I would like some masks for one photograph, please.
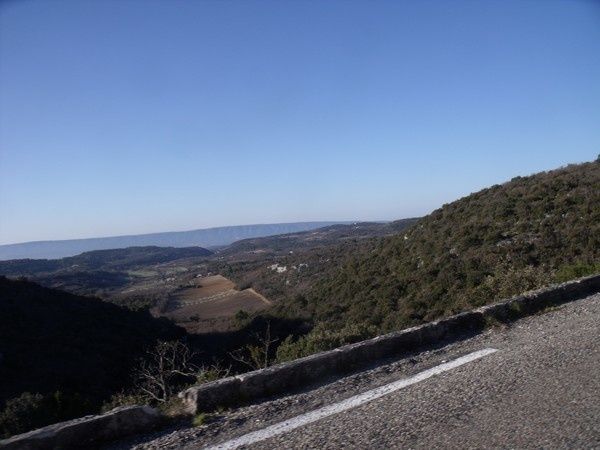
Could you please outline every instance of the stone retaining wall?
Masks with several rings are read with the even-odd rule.
[[[114,409],[102,415],[93,415],[51,425],[0,441],[0,447],[4,450],[39,450],[80,448],[84,449],[94,448],[101,442],[116,439],[127,435],[149,430],[160,424],[162,417],[159,412],[147,406],[129,406]]]

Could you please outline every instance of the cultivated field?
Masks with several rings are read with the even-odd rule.
[[[195,279],[192,286],[180,289],[171,295],[165,311],[161,315],[167,317],[185,328],[190,332],[224,331],[230,327],[231,319],[239,310],[251,313],[270,307],[271,302],[252,289],[236,290],[233,282],[220,275],[216,275]]]

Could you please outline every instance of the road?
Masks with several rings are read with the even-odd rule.
[[[123,443],[120,448],[244,448],[259,449],[424,448],[600,448],[600,294],[518,321],[509,326],[499,325],[474,338],[407,358],[396,360],[338,380],[328,380],[320,387],[290,396],[222,413],[207,424],[196,428],[177,428]]]

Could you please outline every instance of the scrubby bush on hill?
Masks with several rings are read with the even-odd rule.
[[[502,185],[496,185],[444,206],[418,222],[408,230],[395,236],[371,241],[362,246],[335,271],[327,275],[304,293],[302,305],[291,299],[281,308],[303,311],[318,324],[312,333],[296,342],[287,339],[278,353],[299,356],[337,345],[341,340],[320,339],[325,330],[342,330],[354,324],[369,327],[373,334],[398,329],[432,320],[535,288],[600,271],[600,163],[592,162],[563,168],[526,177],[518,177]]]

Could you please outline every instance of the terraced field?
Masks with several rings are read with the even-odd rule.
[[[189,332],[196,333],[214,331],[225,331],[231,327],[231,319],[239,310],[251,313],[266,309],[273,303],[252,289],[237,290],[232,281],[220,275],[215,275],[194,279],[194,286],[187,287],[179,290],[171,295],[165,311],[161,314],[182,326]]]

